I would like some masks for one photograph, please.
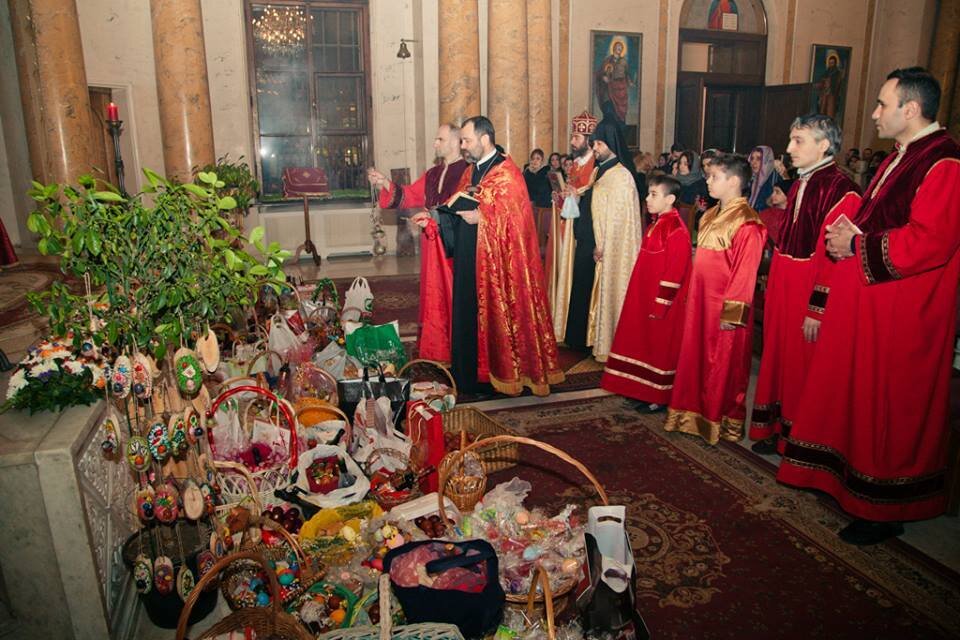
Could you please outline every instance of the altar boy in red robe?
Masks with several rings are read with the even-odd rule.
[[[820,114],[796,118],[791,127],[788,151],[799,175],[789,191],[774,251],[765,298],[763,325],[764,345],[750,427],[750,438],[758,441],[751,449],[757,453],[771,454],[783,449],[779,435],[789,436],[829,295],[829,278],[834,264],[826,255],[823,225],[831,224],[842,214],[852,218],[860,202],[859,187],[837,167],[834,157],[840,151],[841,131],[831,118]]]
[[[707,183],[709,194],[720,203],[705,213],[700,222],[697,249],[691,274],[679,360],[665,426],[666,430],[698,435],[710,444],[716,444],[720,438],[735,442],[742,437],[746,414],[745,403],[750,368],[753,326],[753,299],[758,268],[766,238],[766,230],[757,213],[740,194],[752,175],[749,165],[743,157],[724,153],[714,161]]]
[[[652,413],[666,409],[673,386],[683,327],[686,294],[691,264],[691,240],[688,231],[675,206],[680,190],[680,183],[671,176],[654,176],[649,179],[646,204],[653,221],[646,233],[634,266],[601,383],[603,389],[642,401],[637,410]]]
[[[896,149],[880,166],[851,222],[839,222],[827,227],[827,249],[838,262],[832,276],[828,311],[824,318],[799,407],[778,473],[778,480],[796,486],[821,490],[833,496],[844,510],[857,519],[838,534],[850,544],[874,544],[904,531],[901,521],[932,518],[944,512],[947,500],[949,395],[960,268],[960,147],[936,121],[941,90],[935,77],[920,68],[895,70],[881,88],[873,116],[880,137],[896,139]]]

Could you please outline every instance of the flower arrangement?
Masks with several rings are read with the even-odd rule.
[[[89,405],[102,397],[106,372],[102,363],[97,359],[80,356],[73,349],[71,336],[65,339],[49,338],[30,348],[26,356],[18,365],[17,369],[10,378],[6,401],[0,408],[3,412],[12,408],[20,410],[28,409],[31,414],[41,411],[60,411],[73,405]]]

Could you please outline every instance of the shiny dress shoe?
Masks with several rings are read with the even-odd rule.
[[[867,546],[880,543],[904,533],[904,528],[901,522],[880,522],[856,519],[839,532],[838,536],[846,543],[859,546]]]
[[[752,452],[762,455],[769,455],[778,453],[777,447],[778,437],[779,436],[775,435],[765,439],[756,442],[750,447]]]
[[[667,410],[667,405],[661,404],[643,402],[639,402],[633,407],[637,412],[643,414],[653,414],[662,413]]]

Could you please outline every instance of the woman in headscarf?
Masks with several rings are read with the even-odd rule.
[[[688,205],[698,205],[698,199],[705,201],[708,196],[706,181],[701,166],[698,154],[691,150],[684,150],[677,163],[674,177],[680,182],[681,188],[679,202]]]
[[[769,146],[761,145],[751,151],[748,159],[753,175],[750,185],[748,200],[750,205],[755,211],[760,212],[768,207],[767,200],[772,194],[774,186],[780,182],[779,176],[775,170],[773,150]]]

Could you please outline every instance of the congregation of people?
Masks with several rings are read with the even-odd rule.
[[[663,415],[663,428],[701,438],[708,444],[751,438],[755,452],[782,456],[777,479],[791,486],[825,492],[856,519],[839,534],[848,544],[873,544],[903,533],[902,522],[935,517],[945,511],[949,391],[960,264],[960,145],[935,121],[941,93],[936,79],[920,67],[893,71],[882,86],[871,114],[880,138],[894,141],[893,151],[841,149],[842,131],[830,117],[817,114],[798,117],[784,133],[785,155],[764,144],[742,154],[720,149],[693,150],[674,145],[660,156],[628,149],[622,124],[608,109],[600,119],[585,111],[571,121],[570,148],[562,153],[534,149],[523,169],[497,143],[493,124],[483,115],[440,127],[435,144],[438,163],[412,185],[395,185],[375,169],[368,173],[384,207],[418,209],[411,221],[421,228],[420,356],[449,363],[459,388],[473,394],[545,394],[565,377],[558,360],[558,345],[588,354],[604,366],[601,388],[635,400],[638,412]],[[746,401],[755,345],[754,320],[762,300],[762,351],[752,408]]]

